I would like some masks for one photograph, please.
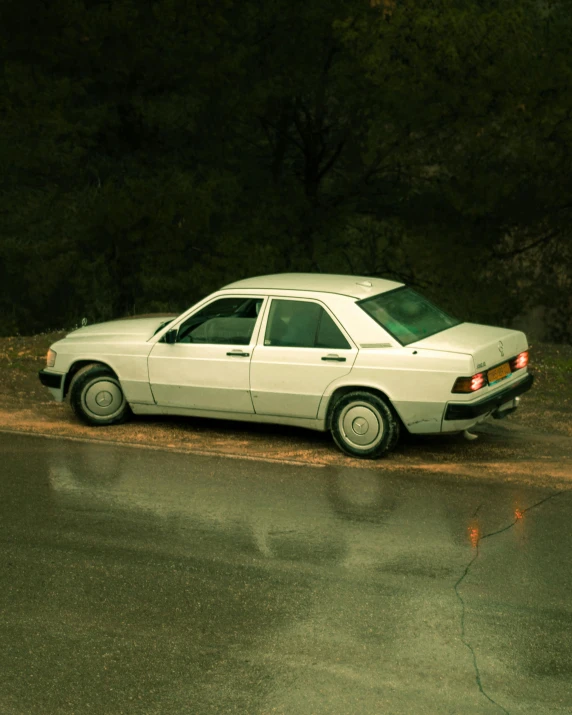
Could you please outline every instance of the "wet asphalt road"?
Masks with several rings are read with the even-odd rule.
[[[419,477],[374,471],[292,466],[0,434],[0,714],[237,713],[338,714],[493,713],[572,713],[572,492]]]

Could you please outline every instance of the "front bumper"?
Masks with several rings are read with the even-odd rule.
[[[534,381],[534,376],[528,373],[524,378],[516,384],[492,395],[486,397],[478,401],[469,403],[448,403],[445,414],[444,420],[448,421],[455,420],[468,420],[477,418],[482,415],[488,413],[492,413],[502,405],[513,400],[520,395],[530,390]]]
[[[45,370],[40,370],[38,374],[41,383],[45,386],[51,388],[56,388],[61,389],[62,384],[62,380],[64,375],[47,371]]]
[[[62,402],[64,398],[63,391],[64,393],[64,381],[65,375],[60,373],[54,373],[43,369],[39,371],[38,376],[42,385],[47,386],[57,402]]]

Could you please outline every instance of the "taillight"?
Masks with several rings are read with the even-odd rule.
[[[521,369],[527,366],[529,361],[529,355],[528,351],[524,351],[510,361],[510,367],[513,372],[516,370]]]
[[[455,382],[452,391],[454,393],[472,393],[484,387],[487,383],[486,377],[485,373],[478,373],[470,377],[459,377]]]

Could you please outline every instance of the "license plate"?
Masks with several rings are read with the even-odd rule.
[[[496,382],[505,377],[511,373],[510,367],[508,361],[488,371],[488,381],[490,385]]]

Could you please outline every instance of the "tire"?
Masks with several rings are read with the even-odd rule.
[[[378,458],[386,454],[395,447],[399,438],[399,420],[392,408],[385,400],[372,393],[364,391],[355,391],[342,396],[336,403],[332,411],[331,431],[334,441],[341,450],[351,456],[372,459]]]
[[[100,426],[116,424],[126,421],[131,416],[131,411],[123,393],[118,379],[106,366],[99,364],[91,364],[80,369],[73,378],[70,387],[70,404],[76,416],[86,424]]]
[[[388,444],[387,452],[390,452],[394,450],[398,443],[400,439],[402,431],[401,428],[402,424],[400,419],[397,415],[393,407],[389,404],[387,405],[391,412],[395,421],[395,429],[392,437]]]

